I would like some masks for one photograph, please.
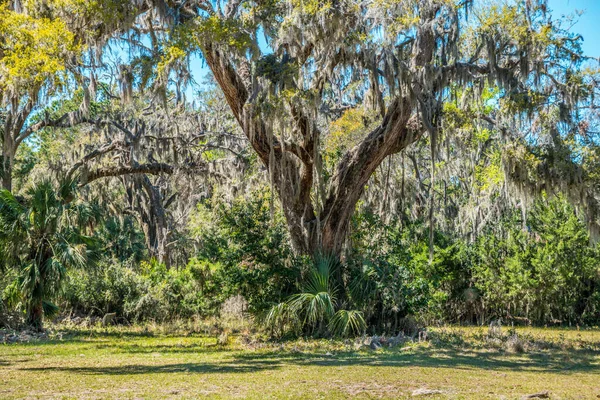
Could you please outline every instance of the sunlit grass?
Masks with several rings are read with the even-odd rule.
[[[600,330],[517,328],[517,335],[533,345],[523,353],[512,353],[501,346],[487,341],[487,328],[439,328],[431,331],[427,342],[372,351],[358,341],[298,340],[279,343],[249,342],[236,335],[227,346],[218,346],[216,335],[209,332],[189,333],[160,326],[80,330],[63,328],[55,331],[49,341],[0,345],[0,398],[73,398],[195,398],[207,396],[213,398],[406,398],[417,388],[440,389],[443,393],[427,398],[511,398],[548,390],[553,398],[597,398],[600,394]]]

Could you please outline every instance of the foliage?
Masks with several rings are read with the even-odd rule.
[[[6,190],[0,191],[0,264],[5,268],[16,268],[19,272],[18,278],[14,283],[27,311],[29,324],[41,330],[43,315],[52,316],[59,310],[51,301],[64,282],[68,268],[85,268],[95,260],[96,241],[85,232],[97,222],[97,215],[93,207],[81,202],[72,202],[74,189],[71,182],[64,183],[59,190],[55,190],[50,181],[44,181],[29,189],[24,199],[18,199]]]
[[[351,335],[359,335],[365,332],[366,324],[361,312],[357,310],[338,310],[333,316],[330,321],[329,328],[334,335],[344,337]]]
[[[247,300],[252,311],[259,312],[265,310],[273,303],[288,296],[292,291],[300,275],[301,263],[292,255],[285,226],[279,213],[271,213],[271,197],[265,190],[258,190],[249,195],[249,199],[239,198],[229,204],[213,201],[199,205],[197,213],[192,218],[190,226],[193,235],[200,244],[197,256],[200,260],[206,260],[212,263],[218,263],[219,268],[214,271],[215,277],[220,283],[220,297],[224,299],[241,293]]]
[[[0,55],[0,89],[3,91],[9,88],[18,90],[23,87],[29,88],[42,86],[48,81],[52,81],[54,85],[59,84],[64,80],[67,60],[78,50],[74,42],[74,36],[67,28],[65,22],[59,19],[37,18],[8,9],[6,4],[0,4],[0,40],[9,46],[4,46]]]
[[[451,323],[486,324],[499,318],[525,323],[595,324],[600,320],[600,255],[594,242],[600,231],[599,95],[600,72],[581,51],[582,38],[568,28],[570,18],[553,18],[546,1],[379,0],[363,3],[321,0],[249,2],[206,2],[95,0],[0,0],[0,173],[5,191],[0,192],[0,322],[26,310],[29,322],[41,328],[42,315],[57,313],[56,298],[65,312],[96,317],[114,311],[122,323],[216,316],[227,299],[236,298],[270,327],[272,336],[311,335],[324,337],[405,332],[407,325]],[[199,93],[195,91],[197,58],[211,71]],[[77,180],[56,190],[49,181],[66,176]]]
[[[340,267],[335,257],[319,255],[316,257],[314,269],[310,271],[308,276],[303,282],[300,293],[291,296],[287,301],[289,305],[290,311],[298,315],[302,322],[302,325],[310,328],[308,329],[323,328],[317,326],[321,323],[330,319],[334,313],[334,308],[337,301],[338,289],[335,284],[333,276]]]
[[[147,257],[147,250],[144,241],[144,237],[135,220],[129,216],[125,216],[119,217],[115,216],[113,217],[105,218],[104,223],[96,230],[95,234],[99,241],[103,245],[105,258],[113,258],[121,263],[130,260],[134,262],[140,262]]]
[[[539,200],[526,222],[527,230],[523,229],[523,222],[518,214],[504,222],[502,231],[495,234],[489,233],[479,239],[477,246],[477,258],[473,265],[473,279],[489,311],[497,316],[520,316],[537,323],[573,323],[590,322],[596,319],[598,280],[598,256],[596,247],[592,246],[585,226],[575,214],[573,209],[562,197],[545,202]]]
[[[314,264],[301,284],[300,292],[289,297],[285,302],[274,305],[269,312],[265,320],[266,325],[271,329],[271,333],[280,336],[288,330],[294,333],[306,332],[312,335],[322,336],[329,333],[336,336],[346,336],[351,333],[358,334],[364,332],[366,325],[362,313],[357,310],[347,310],[339,308],[341,301],[340,282],[334,278],[341,272],[342,266],[336,256],[321,254],[316,254]]]
[[[500,225],[489,227],[471,244],[438,230],[435,234],[433,259],[429,260],[428,231],[419,222],[400,225],[395,221],[384,226],[367,213],[358,214],[355,220],[359,225],[354,236],[355,264],[348,273],[353,277],[350,286],[350,297],[360,309],[364,310],[369,326],[390,326],[392,332],[397,329],[398,319],[412,314],[431,322],[449,322],[486,323],[493,319],[502,318],[519,323],[593,323],[597,318],[598,302],[598,257],[596,245],[591,244],[587,228],[564,198],[539,200],[524,222],[521,213],[513,209]]]
[[[426,224],[422,221],[393,220],[385,224],[366,208],[355,216],[354,222],[356,226],[353,237],[354,264],[350,273],[351,279],[350,290],[351,298],[365,310],[365,315],[370,325],[383,329],[388,325],[395,332],[401,319],[413,315],[419,315],[430,322],[453,320],[461,316],[463,303],[462,295],[469,285],[469,273],[464,242],[437,229],[434,233],[434,251],[431,259],[429,248],[429,232]]]
[[[156,321],[170,321],[178,318],[207,317],[217,312],[220,297],[214,296],[217,292],[216,282],[210,279],[212,271],[216,266],[193,260],[184,268],[167,270],[164,265],[154,261],[141,263],[138,267],[133,261],[121,263],[116,260],[107,260],[90,272],[78,270],[70,273],[70,283],[61,297],[65,308],[75,315],[97,316],[101,317],[108,313],[116,313],[118,322],[125,323]]]

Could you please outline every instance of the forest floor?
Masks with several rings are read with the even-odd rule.
[[[365,398],[520,399],[533,394],[552,399],[600,399],[600,330],[550,329],[521,328],[516,331],[518,340],[509,340],[509,333],[504,332],[500,338],[490,339],[487,328],[438,328],[429,331],[429,341],[373,350],[357,341],[299,340],[280,343],[249,342],[241,336],[231,336],[227,345],[217,345],[217,337],[200,334],[172,334],[146,328],[94,328],[90,330],[55,328],[49,338],[25,343],[0,344],[0,399],[28,398],[86,399],[163,398],[323,398],[330,399],[356,397]]]

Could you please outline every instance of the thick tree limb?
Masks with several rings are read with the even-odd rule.
[[[88,173],[86,177],[84,177],[80,185],[83,186],[101,178],[125,175],[146,174],[156,175],[165,174],[172,174],[174,171],[174,167],[165,163],[147,163],[132,166],[110,167],[102,167]]]
[[[94,150],[86,155],[80,160],[73,165],[67,172],[67,179],[71,179],[76,170],[90,161],[94,159],[117,149],[126,145],[121,141],[116,141],[109,144],[106,144]]]
[[[62,116],[56,119],[50,119],[46,118],[39,122],[28,127],[16,137],[15,142],[19,144],[28,137],[46,127],[57,127],[66,128],[73,127],[79,124],[86,123],[93,124],[97,122],[84,117],[79,111],[64,113]]]
[[[322,242],[325,249],[336,252],[340,250],[344,240],[347,225],[366,184],[372,174],[386,157],[399,152],[420,138],[422,131],[417,125],[410,124],[412,108],[409,98],[397,99],[391,104],[381,125],[371,132],[359,145],[348,151],[336,169],[336,173],[331,180],[329,192],[325,204],[323,214],[325,218]]]

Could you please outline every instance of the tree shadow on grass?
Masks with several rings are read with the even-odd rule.
[[[59,331],[64,337],[70,340],[86,340],[90,338],[145,338],[160,337],[160,334],[150,331],[117,330],[109,328],[61,328]]]
[[[250,362],[236,362],[227,364],[218,362],[210,363],[189,363],[150,365],[137,364],[117,366],[95,367],[40,367],[22,368],[23,371],[42,372],[54,371],[95,375],[132,375],[155,374],[178,373],[200,373],[204,374],[213,373],[223,374],[240,373],[250,373],[281,368],[282,365],[271,360]]]
[[[598,361],[599,352],[571,351],[567,354],[533,354],[507,355],[497,352],[485,352],[431,349],[418,349],[407,352],[381,352],[370,354],[354,352],[342,352],[332,356],[327,356],[317,353],[293,353],[277,351],[262,353],[254,353],[234,352],[232,361],[220,361],[200,363],[189,363],[154,365],[135,364],[119,366],[93,367],[69,367],[65,366],[36,368],[21,368],[26,371],[53,371],[97,375],[126,375],[188,373],[210,374],[215,373],[224,374],[251,373],[279,369],[290,366],[342,367],[363,366],[400,369],[413,367],[497,371],[512,371],[542,373],[587,373],[600,374],[600,368],[594,363]]]
[[[116,343],[99,343],[94,345],[94,349],[109,349],[114,350],[118,353],[143,354],[159,353],[172,354],[190,354],[213,353],[224,353],[235,351],[225,346],[220,346],[214,343],[209,343],[200,341],[197,343],[177,344],[143,345],[132,343],[126,343],[122,344]]]
[[[587,373],[600,374],[600,369],[597,364],[600,358],[600,352],[592,351],[578,350],[555,354],[541,353],[536,353],[508,355],[498,352],[485,352],[431,349],[418,349],[408,352],[382,352],[375,354],[367,354],[352,352],[342,352],[332,356],[326,356],[317,353],[287,354],[275,352],[248,355],[243,353],[235,355],[236,360],[243,361],[272,359],[285,364],[324,366],[359,366],[366,365],[376,367],[412,367],[491,370],[498,371],[515,371],[545,373]]]
[[[86,330],[78,329],[66,329],[64,328],[57,331],[62,336],[58,337],[39,339],[28,341],[17,342],[6,344],[9,346],[45,346],[85,343],[93,342],[95,340],[119,338],[117,339],[129,339],[148,338],[163,337],[163,336],[149,332],[115,331]]]

